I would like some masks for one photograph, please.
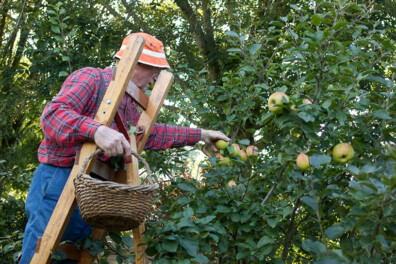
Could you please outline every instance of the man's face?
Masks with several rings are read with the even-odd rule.
[[[161,70],[161,68],[159,68],[147,65],[140,63],[138,63],[134,71],[131,79],[139,89],[141,89],[144,93],[148,87],[156,81],[159,74]]]

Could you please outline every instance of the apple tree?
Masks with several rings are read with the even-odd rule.
[[[190,109],[187,119],[204,127],[223,130],[244,150],[249,145],[258,146],[259,156],[252,156],[245,162],[238,157],[231,159],[231,165],[220,165],[214,154],[207,151],[208,157],[200,163],[200,176],[173,177],[161,190],[152,220],[147,223],[148,228],[145,234],[148,254],[158,263],[287,263],[390,263],[395,261],[396,242],[395,227],[396,194],[395,155],[395,99],[394,95],[396,63],[395,48],[395,30],[374,19],[378,14],[372,3],[361,4],[346,1],[312,1],[292,5],[288,14],[270,22],[268,27],[260,28],[254,23],[247,27],[241,25],[235,16],[236,30],[225,32],[228,59],[237,67],[223,73],[222,83],[213,83],[205,77],[205,71],[198,72],[180,65],[181,78],[187,78],[189,85],[177,106]],[[276,104],[284,110],[273,114],[267,106],[268,97],[275,92],[283,92],[289,97]],[[347,151],[347,160],[338,159],[338,150],[332,150],[338,143],[346,143],[353,148],[353,154]],[[309,167],[302,170],[294,163],[301,152],[309,156]],[[220,151],[227,156],[233,150],[227,149]]]

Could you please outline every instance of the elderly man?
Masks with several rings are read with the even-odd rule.
[[[107,160],[111,157],[122,155],[130,156],[131,146],[122,133],[118,131],[117,126],[107,127],[93,119],[112,77],[112,68],[108,67],[104,69],[87,67],[74,72],[66,79],[57,95],[45,108],[41,118],[41,122],[44,138],[38,150],[38,156],[40,163],[35,172],[25,205],[28,222],[26,226],[21,260],[21,264],[29,263],[34,254],[38,237],[42,236],[74,164],[76,153],[85,141],[94,141],[104,152],[103,160]],[[130,84],[144,91],[157,80],[160,70],[170,68],[165,56],[162,42],[150,35],[143,33],[133,33],[125,38],[120,50],[114,55],[116,62],[120,59],[129,40],[132,35],[143,37],[146,41],[144,48],[133,73]],[[163,124],[155,124],[145,146],[145,149],[163,149],[193,145],[201,140],[208,144],[212,144],[220,138],[229,142],[229,138],[219,131],[174,126]],[[90,232],[92,228],[85,223],[81,216],[77,207],[73,213],[62,239],[74,241],[85,238]],[[122,99],[118,112],[124,124],[135,126],[140,116],[140,112],[131,98],[125,95]]]

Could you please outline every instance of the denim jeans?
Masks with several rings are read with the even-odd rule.
[[[20,260],[19,264],[29,264],[35,252],[37,239],[42,236],[64,187],[72,168],[62,168],[44,164],[40,164],[35,171],[25,204],[26,214],[28,218],[28,222],[25,229],[21,260]],[[71,218],[62,238],[62,241],[68,240],[75,242],[80,239],[83,239],[91,232],[92,228],[83,221],[77,206],[76,207],[72,214]]]

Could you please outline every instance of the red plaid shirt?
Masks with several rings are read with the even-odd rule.
[[[102,124],[94,120],[95,113],[99,107],[100,103],[111,80],[112,72],[111,68],[100,69],[87,67],[73,72],[65,81],[62,86],[60,91],[54,99],[47,104],[41,118],[41,124],[44,134],[44,138],[38,150],[39,162],[61,167],[69,167],[73,166],[76,153],[81,147],[84,142],[94,140],[94,134],[97,128]],[[201,129],[174,126],[163,124],[155,124],[145,146],[145,149],[164,149],[196,144],[200,139],[201,133]],[[118,110],[123,123],[128,126],[126,130],[129,130],[129,124],[136,126],[138,120],[141,114],[134,103],[129,96],[124,95],[121,102]],[[99,89],[100,85],[100,76],[99,71],[102,73],[105,89]],[[118,130],[116,125],[113,121],[112,128]]]

